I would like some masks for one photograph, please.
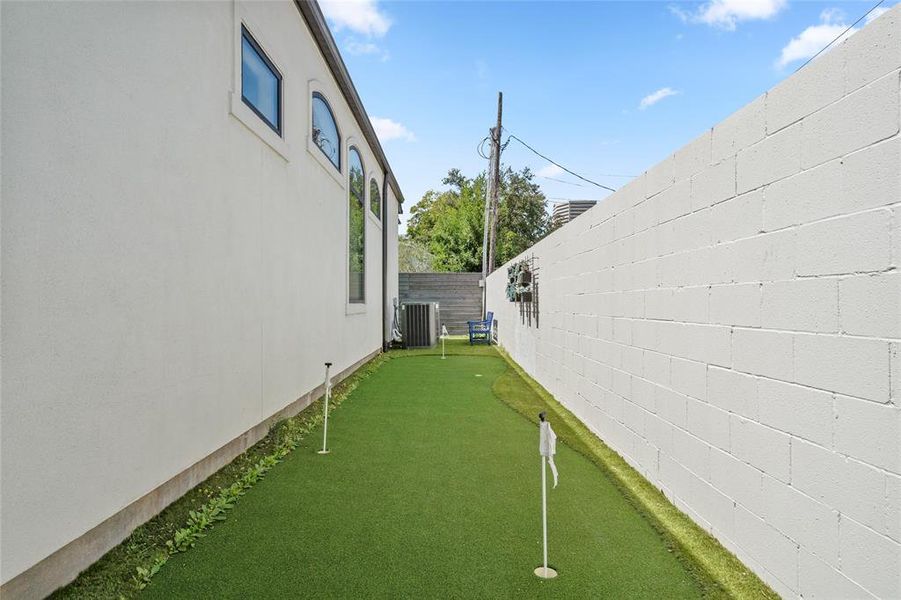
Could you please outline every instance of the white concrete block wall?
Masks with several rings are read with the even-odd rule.
[[[901,223],[901,7],[896,7],[831,51],[658,164],[579,218],[529,249],[540,267],[540,328],[524,326],[504,295],[505,267],[488,278],[489,309],[496,312],[500,342],[522,366],[671,499],[786,598],[901,598]]]

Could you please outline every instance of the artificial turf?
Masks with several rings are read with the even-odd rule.
[[[330,455],[316,455],[320,438],[311,434],[190,551],[173,556],[141,594],[150,598],[369,598],[532,597],[691,598],[709,594],[710,585],[670,549],[659,534],[591,460],[563,444],[558,445],[559,487],[548,492],[550,564],[561,572],[557,580],[541,581],[531,572],[541,560],[540,477],[537,427],[497,398],[498,387],[509,387],[510,366],[488,349],[471,356],[407,356],[391,359],[358,386],[329,420]]]

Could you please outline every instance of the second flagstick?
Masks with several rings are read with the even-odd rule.
[[[555,569],[548,567],[547,530],[547,481],[546,474],[548,462],[554,478],[554,488],[558,482],[558,474],[554,460],[556,449],[556,435],[546,419],[546,413],[542,411],[539,415],[540,422],[539,427],[540,434],[539,451],[542,458],[542,516],[543,538],[543,564],[534,570],[536,576],[546,579],[555,578],[558,574]]]

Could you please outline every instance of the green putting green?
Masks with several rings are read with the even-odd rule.
[[[502,597],[633,598],[691,598],[709,595],[710,583],[680,559],[594,463],[562,443],[558,444],[559,487],[548,491],[550,565],[560,571],[558,579],[543,581],[532,573],[541,560],[540,467],[537,427],[495,396],[495,381],[514,372],[489,348],[470,356],[411,355],[393,358],[366,379],[329,418],[329,456],[315,454],[322,437],[315,432],[260,482],[190,551],[173,556],[141,594],[150,598],[498,598]]]

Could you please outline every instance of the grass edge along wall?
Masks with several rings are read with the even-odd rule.
[[[495,312],[500,343],[523,368],[663,493],[784,597],[818,595],[894,597],[901,595],[901,494],[901,361],[899,309],[901,253],[901,7],[895,7],[524,253],[535,258],[540,275],[540,328],[522,324],[517,306],[504,298],[506,267],[500,267],[488,280],[488,309]]]

